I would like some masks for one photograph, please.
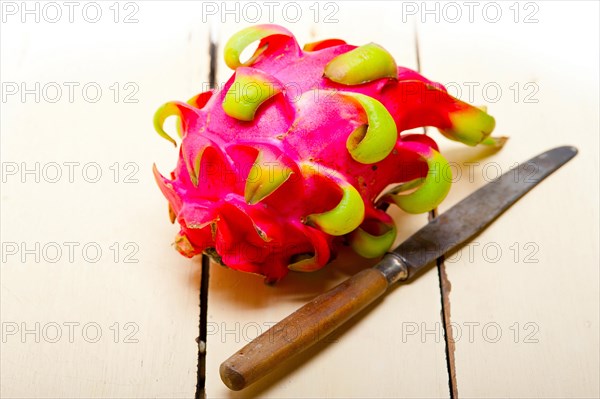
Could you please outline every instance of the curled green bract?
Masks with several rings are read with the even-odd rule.
[[[312,272],[320,269],[328,262],[330,255],[329,247],[327,241],[314,232],[311,232],[312,228],[297,222],[293,222],[297,229],[302,230],[311,244],[312,244],[314,251],[299,254],[292,257],[287,267],[291,270],[299,272]]]
[[[254,61],[264,50],[264,48],[258,48],[250,59],[242,63],[240,60],[240,56],[246,47],[252,43],[272,35],[283,35],[292,37],[291,32],[281,26],[265,24],[266,25],[258,25],[249,27],[238,32],[231,37],[226,44],[224,50],[224,58],[227,66],[233,69],[235,69],[241,66],[250,66]]]
[[[353,231],[350,236],[350,244],[354,251],[364,258],[376,258],[386,253],[392,246],[396,237],[396,228],[394,224],[386,224],[378,221],[378,230],[380,230],[380,234],[372,234],[360,227]]]
[[[283,87],[278,80],[262,71],[253,68],[245,67],[239,67],[236,71],[235,79],[229,88],[222,103],[223,109],[227,115],[242,121],[252,121],[260,105],[270,98],[282,91]]]
[[[335,46],[347,44],[344,40],[338,39],[326,39],[324,40],[314,42],[306,43],[303,48],[304,51],[318,51],[327,48]]]
[[[165,139],[170,142],[177,146],[177,142],[164,130],[164,123],[167,118],[171,116],[176,116],[179,118],[179,122],[177,125],[177,131],[181,139],[182,135],[182,109],[189,108],[188,104],[176,101],[171,101],[173,102],[168,102],[162,105],[155,113],[153,121],[154,127],[158,134]]]
[[[474,146],[481,143],[489,136],[494,129],[495,125],[495,119],[480,108],[474,107],[469,107],[450,112],[448,116],[452,127],[445,129],[440,129],[440,132],[449,139],[461,142],[468,145]]]
[[[365,164],[371,164],[381,161],[389,155],[395,146],[398,137],[396,125],[393,118],[382,103],[371,97],[359,93],[341,92],[342,95],[355,99],[363,108],[367,116],[367,125],[360,126],[353,131],[347,139],[346,146],[352,157],[358,162]]]
[[[246,181],[244,193],[245,200],[248,204],[253,205],[265,198],[276,190],[288,180],[292,173],[291,169],[285,167],[269,152],[260,151],[248,174]]]
[[[336,207],[329,211],[318,214],[314,214],[307,216],[307,222],[317,226],[326,233],[335,236],[340,236],[348,233],[354,230],[361,223],[364,216],[364,204],[357,190],[351,184],[347,184],[340,187],[343,193],[342,198]]]
[[[427,163],[429,170],[426,177],[422,180],[422,184],[414,191],[408,194],[398,194],[403,189],[407,189],[406,185],[393,189],[384,197],[386,201],[394,203],[406,212],[415,214],[429,212],[440,204],[447,195],[450,189],[452,177],[450,169],[447,161],[440,153],[428,147],[419,145],[417,151],[422,158],[424,158]]]
[[[494,136],[489,136],[483,140],[480,144],[486,146],[493,147],[496,149],[500,149],[505,145],[509,138],[505,136],[493,137]]]
[[[349,233],[358,227],[362,223],[365,213],[365,206],[362,198],[356,188],[342,178],[338,176],[336,172],[319,166],[318,173],[323,174],[332,180],[338,185],[342,192],[342,197],[338,204],[332,209],[323,213],[307,215],[305,221],[307,224],[316,226],[325,233],[335,236],[340,236]],[[301,167],[304,174],[313,173],[316,169],[309,164],[304,163]]]
[[[293,271],[300,272],[313,272],[322,268],[315,259],[315,256],[311,256],[307,255],[307,257],[294,262],[288,265],[288,269]]]
[[[317,253],[307,253],[296,257],[292,263],[288,264],[288,269],[293,271],[300,272],[313,272],[322,268],[322,264],[320,264]]]
[[[191,166],[187,161],[186,157],[186,165],[192,184],[196,187],[198,186],[198,182],[200,174],[200,169],[202,157],[204,152],[204,148],[199,150],[193,161],[193,163]]]
[[[397,64],[389,52],[382,47],[374,43],[370,43],[342,54],[334,58],[325,66],[324,75],[331,80],[338,83],[346,85],[356,85],[383,78],[398,78]]]

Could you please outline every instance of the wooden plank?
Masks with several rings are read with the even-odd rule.
[[[207,361],[207,397],[214,397],[426,397],[448,397],[448,377],[446,371],[443,334],[440,323],[440,299],[437,275],[434,270],[411,284],[400,287],[362,316],[325,341],[293,361],[283,365],[262,381],[242,392],[231,392],[221,383],[218,373],[219,364],[260,333],[308,301],[361,269],[367,263],[358,257],[345,253],[324,269],[312,274],[291,273],[284,281],[274,287],[265,286],[260,278],[213,266],[211,273],[209,304],[209,327]],[[312,3],[302,3],[304,19],[294,24],[281,18],[274,20],[292,31],[301,43],[332,37],[342,38],[353,44],[364,44],[371,41],[381,44],[393,54],[399,64],[414,68],[416,64],[412,24],[401,24],[395,19],[380,17],[381,10],[385,9],[391,15],[399,15],[401,3],[377,2],[366,8],[358,3],[334,3],[340,8],[335,15],[337,23],[314,22],[313,10],[307,9]],[[394,216],[399,225],[399,242],[426,223],[426,215],[408,216],[394,210]],[[240,29],[240,25],[226,22],[221,28],[221,37],[225,38]],[[220,81],[227,79],[230,74],[221,61],[219,72]],[[435,326],[429,334],[420,328],[425,325]]]
[[[598,129],[598,3],[576,3],[534,2],[527,9],[521,2],[519,22],[515,24],[512,3],[501,3],[503,18],[496,24],[488,23],[477,13],[475,23],[435,23],[432,17],[420,26],[423,68],[427,75],[448,85],[450,91],[462,88],[462,98],[480,105],[493,100],[488,109],[497,119],[497,134],[511,136],[502,152],[484,157],[485,150],[467,148],[445,142],[442,148],[461,174],[440,212],[494,177],[498,171],[505,171],[515,164],[554,146],[572,144],[581,150],[577,157],[521,200],[473,243],[445,262],[451,287],[449,298],[456,348],[456,366],[458,393],[462,397],[599,397],[598,321]],[[537,23],[523,23],[523,18],[536,10]],[[501,88],[503,94],[496,100],[495,87]],[[471,100],[468,91],[469,85],[475,88]],[[489,92],[482,91],[487,83]]]
[[[151,120],[154,110],[166,100],[190,96],[206,66],[206,27],[197,23],[198,7],[190,3],[174,4],[138,2],[137,24],[112,23],[111,3],[101,3],[103,17],[97,24],[87,23],[76,13],[74,24],[64,20],[56,24],[31,22],[20,24],[18,16],[2,24],[2,82],[26,82],[30,89],[36,83],[57,82],[63,89],[62,98],[54,104],[47,100],[55,95],[51,90],[36,103],[32,94],[22,103],[18,94],[2,102],[2,154],[3,170],[14,162],[19,170],[2,184],[2,242],[41,248],[23,259],[21,249],[13,255],[3,249],[1,308],[2,324],[1,397],[25,397],[194,397],[196,377],[196,347],[198,303],[198,266],[180,256],[169,246],[177,227],[169,225],[166,204],[150,175],[154,160],[165,174],[173,167],[177,152],[153,132]],[[87,82],[101,86],[102,94],[97,102],[86,101],[81,90]],[[71,103],[64,82],[79,82]],[[21,174],[24,165],[32,170],[38,162],[39,177]],[[66,162],[77,162],[70,183]],[[72,262],[65,242],[76,243]],[[120,86],[119,98],[110,87],[116,82]],[[103,173],[98,183],[87,182],[95,180],[97,169]],[[62,176],[55,184],[57,164]],[[96,247],[103,251],[96,263]],[[129,93],[134,103],[124,102]],[[89,251],[81,252],[87,243]],[[56,247],[63,251],[58,257]]]
[[[2,102],[2,162],[25,162],[28,167],[58,162],[64,177],[57,183],[33,181],[32,175],[9,177],[2,194],[2,242],[26,243],[28,247],[60,242],[64,255],[55,263],[50,262],[54,253],[41,254],[39,263],[29,254],[22,263],[19,252],[2,263],[2,320],[3,326],[1,396],[13,397],[71,396],[82,397],[191,397],[195,388],[199,261],[180,258],[168,245],[177,229],[166,224],[165,202],[156,189],[148,170],[154,160],[165,174],[174,166],[174,151],[153,135],[150,120],[156,106],[170,99],[184,99],[201,90],[206,80],[206,25],[201,22],[204,10],[191,2],[143,3],[139,5],[138,23],[127,25],[113,24],[110,4],[102,5],[104,18],[97,25],[78,20],[74,23],[7,23],[2,26],[2,81],[98,83],[104,92],[97,103],[88,102],[77,90],[74,101],[14,101]],[[444,397],[448,395],[443,343],[439,321],[440,302],[437,277],[434,271],[393,293],[366,315],[305,356],[295,367],[289,365],[243,395],[279,396],[385,396]],[[267,323],[275,322],[317,294],[359,270],[362,260],[342,256],[337,263],[314,275],[293,275],[278,287],[265,287],[258,278],[215,267],[211,283],[208,379],[208,397],[234,396],[219,382],[217,365]],[[335,9],[323,9],[315,23],[314,12],[302,4],[304,17],[295,23],[275,19],[297,33],[301,42],[328,36],[341,36],[358,45],[373,40],[389,48],[400,64],[415,67],[412,27],[380,14],[383,9],[400,16],[400,5],[381,2],[367,9],[355,3],[339,3],[338,23],[326,24],[323,18]],[[65,162],[98,163],[104,176],[99,183],[89,183],[77,174],[73,183],[68,182]],[[104,254],[97,263],[88,262],[77,250],[74,262],[67,261],[64,242],[98,243]],[[424,215],[411,217],[396,212],[400,241],[426,222]],[[222,32],[223,40],[241,26],[226,19]],[[128,82],[137,84],[136,103],[124,103],[124,96],[132,92]],[[138,165],[137,184],[127,184],[122,181]],[[85,338],[80,331],[87,323],[97,323],[103,334],[94,344],[96,325],[87,326]],[[24,334],[24,328],[35,330],[39,322],[40,343],[35,342],[35,334]],[[117,82],[121,91],[115,104],[110,86]],[[123,259],[136,244],[139,249],[128,264]],[[52,342],[57,323],[63,335],[57,343]],[[118,243],[120,261],[114,262],[113,242]],[[113,163],[119,162],[117,184],[114,179]],[[69,338],[68,324],[75,328],[73,343]],[[136,9],[121,10],[119,21]],[[126,334],[140,329],[128,338],[139,342],[125,343]],[[120,333],[115,343],[114,328]]]

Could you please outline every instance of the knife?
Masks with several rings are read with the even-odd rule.
[[[226,386],[233,390],[241,390],[273,371],[279,364],[305,350],[332,332],[386,292],[395,283],[412,279],[441,256],[452,253],[480,233],[499,216],[530,190],[576,155],[577,149],[570,146],[563,146],[545,152],[516,167],[474,192],[444,213],[433,219],[391,252],[387,253],[376,266],[362,271],[305,305],[263,333],[221,364],[220,375]]]

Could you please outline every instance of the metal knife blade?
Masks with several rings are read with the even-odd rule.
[[[230,389],[237,390],[243,389],[268,374],[285,360],[298,354],[328,335],[386,292],[395,282],[410,279],[437,258],[457,248],[481,232],[493,221],[530,190],[576,155],[578,151],[573,147],[564,146],[550,150],[526,162],[476,191],[446,212],[434,219],[382,259],[375,267],[364,270],[308,303],[269,329],[221,364],[220,369],[221,378]],[[289,331],[295,331],[293,340],[287,335]]]
[[[401,270],[395,281],[411,278],[420,270],[441,256],[450,253],[471,239],[483,230],[519,199],[548,176],[571,159],[577,154],[577,149],[571,146],[563,146],[545,152],[510,170],[498,178],[474,192],[445,212],[432,220],[424,227],[415,233],[395,249],[388,256],[399,257],[406,270]],[[394,263],[394,258],[386,262]],[[392,272],[387,269],[387,277]]]

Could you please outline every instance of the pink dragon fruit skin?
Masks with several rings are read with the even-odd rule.
[[[494,127],[494,119],[485,112],[448,95],[443,87],[406,68],[398,67],[389,53],[378,45],[353,46],[337,39],[308,44],[302,50],[289,30],[275,25],[256,25],[235,34],[225,46],[225,61],[235,72],[221,90],[201,93],[187,102],[171,102],[162,106],[155,115],[155,127],[161,136],[177,144],[162,128],[164,120],[171,115],[179,116],[181,143],[177,166],[168,180],[154,168],[156,181],[168,201],[172,221],[176,220],[182,226],[174,244],[178,251],[189,257],[205,252],[222,264],[234,269],[263,275],[270,283],[282,278],[290,271],[315,271],[327,265],[339,244],[349,243],[356,252],[365,257],[379,257],[391,247],[396,233],[394,222],[382,209],[382,203],[395,204],[409,213],[426,212],[436,207],[448,193],[451,176],[435,142],[424,134],[401,134],[406,130],[423,126],[435,126],[447,137],[471,145],[500,143],[489,136]],[[245,46],[259,40],[259,45],[251,59],[242,64],[238,58]],[[396,188],[382,194],[389,184],[396,184]]]

